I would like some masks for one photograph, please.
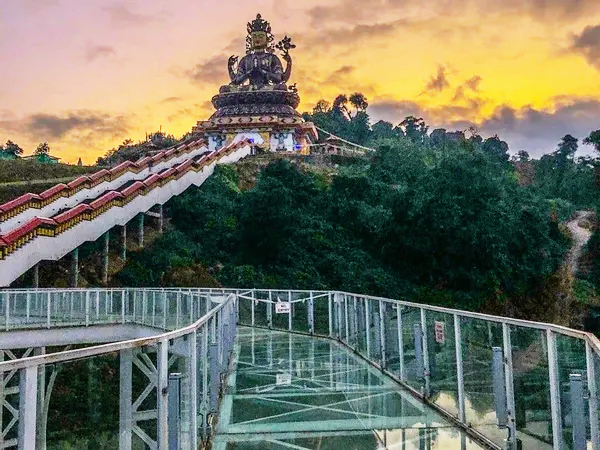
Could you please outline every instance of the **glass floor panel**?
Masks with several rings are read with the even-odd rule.
[[[482,449],[432,409],[421,403],[396,383],[334,341],[274,331],[239,327],[233,358],[233,370],[229,377],[220,408],[213,448],[220,449],[366,449],[458,449]]]

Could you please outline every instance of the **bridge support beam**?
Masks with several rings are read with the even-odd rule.
[[[36,444],[37,399],[38,381],[38,368],[34,366],[20,369],[19,374],[19,411],[18,434],[18,448],[22,450],[35,450]]]
[[[157,450],[168,450],[168,372],[169,368],[168,345],[168,340],[163,340],[158,343],[157,354],[157,364],[156,368],[157,372],[157,445]]]
[[[143,249],[144,243],[144,213],[140,213],[138,217],[138,246]]]
[[[102,266],[102,281],[105,285],[108,281],[109,259],[110,232],[107,231],[103,237]]]
[[[120,413],[119,450],[132,450],[133,424],[133,420],[132,391],[133,349],[120,350]]]
[[[127,256],[127,226],[123,224],[121,231],[121,243],[122,245],[121,250],[121,258],[125,263]]]
[[[39,263],[36,263],[32,270],[33,271],[32,278],[32,286],[35,290],[36,289],[39,287]]]
[[[159,233],[162,233],[164,228],[164,220],[163,209],[163,205],[159,204],[157,209],[158,217],[158,229]]]
[[[79,249],[77,248],[72,251],[71,256],[71,288],[78,288],[79,274]]]

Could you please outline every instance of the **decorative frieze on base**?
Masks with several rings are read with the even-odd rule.
[[[207,139],[210,150],[214,150],[242,139],[250,139],[256,148],[263,151],[281,152],[282,151],[308,154],[312,143],[317,139],[317,131],[313,124],[306,122],[300,117],[285,117],[266,115],[262,116],[250,116],[216,117],[206,121],[201,121],[192,129],[194,133]]]

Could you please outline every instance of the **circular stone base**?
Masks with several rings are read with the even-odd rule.
[[[213,105],[218,110],[210,117],[213,118],[230,116],[261,115],[294,116],[301,115],[295,110],[299,104],[300,100],[298,93],[286,90],[266,89],[261,90],[230,92],[218,94],[212,100]]]

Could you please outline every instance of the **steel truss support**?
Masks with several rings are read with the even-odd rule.
[[[156,347],[149,347],[142,349],[131,349],[120,351],[120,450],[131,450],[133,438],[137,437],[151,449],[161,450],[168,448],[167,419],[168,408],[167,399],[168,369],[176,362],[178,355],[169,355],[168,341],[160,342]],[[134,395],[132,388],[132,380],[139,371],[146,379],[147,383],[141,393]],[[157,437],[155,441],[139,424],[146,421],[156,421]],[[141,410],[141,406],[152,393],[156,393],[157,403],[156,409]],[[156,352],[156,362],[149,356]],[[133,371],[134,366],[138,371]]]
[[[0,374],[0,449],[7,448],[20,448],[35,449],[36,439],[37,404],[38,406],[37,389],[38,384],[37,375],[37,368],[33,367],[33,372],[23,369],[18,372],[14,371]],[[16,354],[14,350],[0,350],[0,361],[8,361],[33,356],[35,349],[28,348],[23,350],[22,354]],[[30,408],[32,399],[31,393],[35,383],[35,389],[33,400],[33,419],[30,411],[24,411],[24,407]],[[31,439],[31,446],[20,446],[25,439]],[[33,429],[25,429],[22,424],[25,419],[29,426],[33,425]],[[15,395],[18,397],[18,407],[12,406],[17,403]],[[31,379],[31,373],[35,373],[35,380]]]

